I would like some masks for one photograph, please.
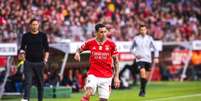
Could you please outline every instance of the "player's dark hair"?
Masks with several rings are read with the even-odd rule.
[[[148,27],[146,25],[142,24],[138,27],[140,28],[145,27]]]
[[[38,21],[38,19],[34,18],[30,20],[29,24],[31,24],[35,21]]]
[[[98,32],[99,28],[107,27],[103,24],[96,24],[95,27],[96,32]]]

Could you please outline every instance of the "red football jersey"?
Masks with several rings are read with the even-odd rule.
[[[88,74],[92,74],[98,77],[100,77],[107,78],[112,77],[113,73],[113,67],[112,69],[113,63],[112,56],[118,54],[118,51],[117,51],[115,43],[111,40],[110,39],[106,39],[105,41],[101,43],[95,40],[97,39],[94,38],[92,39],[91,39],[85,42],[81,47],[81,51],[89,50],[90,52],[90,58],[89,63],[90,61],[90,67],[88,73]]]

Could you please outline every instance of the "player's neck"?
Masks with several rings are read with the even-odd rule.
[[[107,39],[105,37],[103,38],[97,38],[96,36],[96,41],[99,42],[103,42]]]
[[[35,35],[39,33],[39,31],[31,31],[31,34]]]
[[[141,34],[142,37],[144,37],[148,34]]]

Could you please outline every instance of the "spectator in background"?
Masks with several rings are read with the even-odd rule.
[[[50,65],[49,72],[47,74],[47,79],[46,84],[47,82],[49,86],[57,87],[56,86],[57,84],[60,80],[59,72],[60,68],[59,70],[59,65],[57,63],[53,63]]]
[[[80,90],[80,86],[79,79],[81,79],[77,76],[79,76],[78,71],[78,69],[74,68],[67,68],[66,70],[65,68],[64,74],[63,81],[62,79],[61,85],[68,87],[68,86],[71,87],[72,87],[73,91],[78,92]]]
[[[192,59],[191,63],[193,64],[195,71],[195,75],[197,76],[196,79],[201,79],[200,76],[201,78],[201,51],[197,50],[195,51],[193,51],[192,54]]]
[[[14,42],[21,37],[18,33],[22,33],[27,31],[27,27],[28,23],[32,17],[36,17],[42,21],[41,25],[44,26],[40,29],[48,34],[49,42],[58,42],[62,38],[67,38],[73,41],[83,41],[93,37],[92,33],[94,33],[93,26],[98,22],[104,22],[109,23],[114,28],[116,32],[112,34],[112,39],[116,41],[130,41],[137,33],[136,29],[139,25],[143,23],[147,23],[150,30],[151,35],[154,39],[166,41],[188,41],[190,36],[195,35],[195,40],[201,32],[201,19],[200,21],[201,13],[200,9],[201,7],[201,1],[193,0],[188,1],[184,0],[176,0],[173,2],[170,0],[126,0],[128,1],[120,0],[99,0],[101,1],[93,0],[48,0],[46,3],[42,0],[30,0],[26,1],[20,0],[4,0],[0,2],[0,26],[1,24],[0,32],[3,32],[0,35],[0,42]],[[77,30],[73,30],[76,26]]]

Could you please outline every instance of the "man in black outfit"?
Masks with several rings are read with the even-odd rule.
[[[29,101],[30,95],[30,89],[32,85],[32,76],[35,75],[36,79],[37,88],[38,92],[38,101],[42,101],[43,97],[43,71],[44,67],[48,60],[49,54],[49,47],[46,34],[42,32],[39,31],[39,21],[36,19],[32,19],[30,22],[31,31],[24,34],[22,38],[21,46],[20,51],[20,55],[25,58],[24,69],[25,82],[23,83],[25,84],[24,89],[24,93],[22,101]]]

